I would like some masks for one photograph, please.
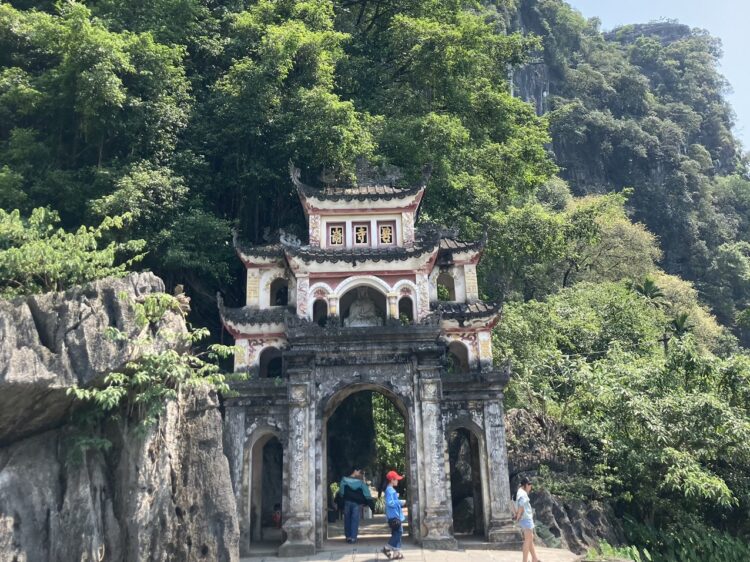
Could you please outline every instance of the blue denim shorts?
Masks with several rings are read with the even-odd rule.
[[[523,529],[533,530],[534,528],[534,524],[532,520],[526,519],[521,519],[519,522],[519,526]]]

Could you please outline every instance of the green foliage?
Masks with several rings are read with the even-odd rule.
[[[655,263],[661,255],[655,237],[641,225],[632,223],[624,213],[625,195],[612,194],[604,196],[593,196],[567,201],[564,209],[556,210],[548,205],[532,202],[519,207],[513,207],[494,216],[491,230],[495,243],[488,248],[480,268],[488,282],[487,290],[506,297],[540,298],[549,293],[581,281],[617,281],[623,279],[639,279],[656,270]]]
[[[129,215],[106,217],[98,227],[80,227],[74,232],[68,232],[56,226],[60,221],[57,213],[41,208],[33,210],[29,218],[25,220],[18,210],[7,212],[0,208],[0,296],[5,297],[60,290],[112,275],[123,275],[132,264],[142,259],[143,255],[138,253],[144,248],[144,242],[138,240],[122,243],[112,241],[104,245],[103,240],[111,231],[123,228],[130,219]],[[126,255],[131,258],[123,260]]]
[[[372,392],[372,412],[374,428],[377,465],[377,473],[378,477],[391,469],[403,474],[405,468],[406,458],[406,448],[405,421],[401,414],[390,400],[382,394]]]
[[[611,545],[605,541],[601,541],[597,547],[590,549],[587,553],[585,560],[590,561],[596,561],[607,560],[611,557],[620,560],[629,560],[635,562],[650,562],[652,558],[647,550],[640,550],[634,546],[622,546],[616,547]]]
[[[51,206],[60,212],[66,224],[81,224],[88,200],[108,189],[121,172],[123,161],[164,160],[175,148],[179,131],[186,126],[189,100],[188,87],[182,66],[183,48],[156,43],[149,33],[112,32],[83,5],[75,2],[66,2],[53,14],[30,10],[18,10],[5,3],[0,6],[0,64],[3,77],[0,81],[0,114],[6,115],[0,128],[0,160],[15,177],[15,189],[24,193],[28,206]]]
[[[740,144],[731,132],[734,116],[724,94],[727,84],[719,72],[720,43],[706,32],[672,21],[626,26],[602,34],[595,19],[588,21],[564,2],[557,0],[520,0],[517,5],[524,28],[541,36],[543,48],[539,54],[548,72],[542,84],[532,69],[523,69],[516,81],[522,97],[529,99],[544,87],[547,97],[536,101],[539,109],[549,114],[553,151],[572,192],[578,195],[618,192],[627,186],[634,189],[628,205],[635,219],[659,237],[666,271],[696,282],[725,324],[732,325],[735,311],[747,306],[747,296],[734,269],[741,260],[735,242],[748,242],[748,183]]]
[[[385,497],[386,496],[382,495],[380,497],[375,500],[375,506],[374,513],[377,514],[381,514],[385,513]]]
[[[129,301],[128,305],[132,308],[136,325],[142,332],[134,339],[113,326],[108,329],[108,337],[140,352],[138,359],[127,363],[122,371],[108,374],[100,385],[83,388],[74,385],[66,391],[83,404],[84,428],[95,428],[106,419],[114,419],[122,415],[128,420],[134,420],[139,431],[144,432],[157,422],[168,401],[175,399],[192,388],[204,386],[225,394],[229,393],[228,376],[221,371],[216,361],[229,356],[235,351],[232,346],[210,345],[203,351],[197,352],[193,348],[208,336],[207,329],[190,329],[185,332],[174,332],[165,320],[166,313],[182,314],[176,297],[162,293],[150,294],[141,301]],[[80,457],[86,448],[107,446],[103,438],[84,433],[74,442],[73,455]]]
[[[671,338],[665,355],[663,341],[665,330],[674,322],[663,310],[671,305],[658,306],[624,284],[578,284],[542,302],[517,303],[506,307],[504,322],[496,331],[496,360],[512,360],[517,377],[508,392],[508,403],[546,413],[565,428],[572,451],[566,451],[564,456],[586,466],[587,485],[573,485],[551,473],[544,476],[557,493],[576,498],[582,491],[589,497],[612,498],[641,521],[663,526],[679,514],[690,514],[708,526],[719,520],[736,521],[734,530],[747,529],[740,516],[747,509],[750,453],[750,411],[748,407],[748,356],[737,355],[722,359],[710,354],[687,330]]]
[[[729,560],[747,560],[750,556],[750,546],[747,542],[720,531],[705,526],[695,521],[688,520],[679,525],[674,525],[664,529],[658,529],[638,522],[631,518],[626,518],[626,532],[630,541],[636,544],[642,560],[653,560],[653,562],[723,562]],[[639,560],[633,556],[632,560]]]

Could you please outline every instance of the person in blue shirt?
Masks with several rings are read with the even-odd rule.
[[[531,555],[531,562],[540,562],[536,552],[533,540],[534,538],[534,528],[533,515],[529,495],[528,495],[532,488],[532,481],[528,478],[524,477],[521,481],[520,486],[516,495],[516,511],[513,518],[518,522],[523,532],[524,541],[522,555],[523,562],[527,562],[529,554]]]
[[[387,473],[386,478],[388,482],[385,492],[385,511],[386,519],[391,529],[391,537],[386,545],[383,549],[383,552],[387,558],[396,560],[403,559],[403,555],[401,551],[401,546],[403,530],[403,522],[405,519],[402,508],[402,503],[396,490],[399,481],[403,479],[397,472],[393,470]]]
[[[362,480],[362,470],[358,467],[354,467],[348,477],[346,476],[341,479],[338,493],[343,500],[344,522],[346,541],[351,544],[356,543],[357,539],[361,510],[361,505],[368,505],[374,510],[374,501],[371,496],[370,490],[366,483]]]

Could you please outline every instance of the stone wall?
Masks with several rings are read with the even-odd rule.
[[[82,463],[70,460],[70,440],[74,429],[67,424],[72,401],[65,393],[70,384],[90,385],[137,356],[129,346],[112,342],[102,336],[107,326],[115,326],[130,335],[138,335],[131,313],[119,295],[126,292],[132,300],[164,289],[162,281],[150,273],[96,282],[83,289],[0,302],[0,562],[187,560],[238,560],[239,531],[227,460],[222,451],[222,426],[217,397],[203,388],[169,405],[156,426],[143,437],[125,423],[110,423],[106,430],[113,446],[109,452],[90,452]],[[175,330],[185,330],[181,316],[172,315],[164,319]]]

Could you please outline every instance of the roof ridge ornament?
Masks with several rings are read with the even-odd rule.
[[[298,237],[281,229],[279,231],[279,240],[283,246],[295,248],[300,248],[302,244]]]
[[[402,199],[416,196],[425,189],[432,173],[432,164],[424,165],[420,179],[416,184],[409,187],[399,187],[393,184],[394,175],[388,182],[379,182],[366,178],[362,181],[344,186],[333,184],[327,185],[321,188],[317,188],[303,182],[301,178],[301,170],[291,159],[288,164],[291,179],[303,199],[310,198],[329,201],[352,201],[383,200]]]

